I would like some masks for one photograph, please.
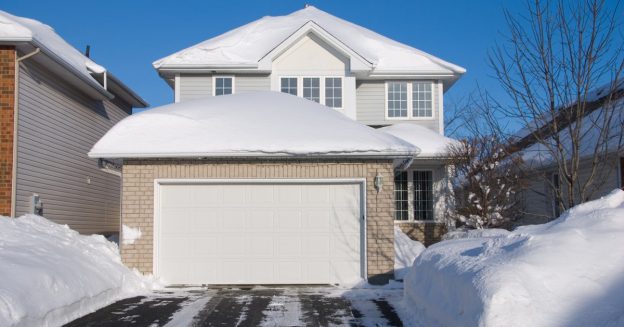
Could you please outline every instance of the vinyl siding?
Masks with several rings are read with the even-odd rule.
[[[439,83],[433,83],[434,119],[426,120],[386,120],[385,105],[386,98],[385,93],[385,81],[381,80],[357,80],[356,86],[357,121],[367,125],[389,125],[397,123],[406,122],[415,123],[435,131],[439,133],[440,105],[438,98],[439,91]]]
[[[16,214],[21,215],[30,212],[30,200],[33,193],[39,194],[43,204],[43,216],[58,223],[66,224],[82,233],[109,233],[118,231],[120,222],[120,178],[116,176],[100,171],[97,166],[97,160],[88,158],[87,154],[93,145],[117,122],[127,116],[131,109],[129,105],[120,101],[95,101],[83,95],[47,73],[42,67],[30,63],[20,64],[18,100],[18,136],[16,194]]]
[[[195,99],[208,96],[212,96],[212,75],[180,75],[180,91],[179,95],[180,97],[180,101]]]
[[[528,189],[522,192],[524,204],[524,209],[527,213],[515,224],[520,225],[543,223],[552,220],[554,211],[553,205],[554,201],[552,190],[546,179],[551,179],[555,169],[550,169],[533,174],[535,177],[528,182]],[[590,194],[590,200],[597,199],[620,187],[619,176],[619,157],[615,156],[610,156],[602,167],[594,175],[592,184],[587,189]],[[579,171],[579,180],[584,183],[591,176],[591,163],[588,161],[582,161]]]
[[[213,79],[212,75],[191,75],[187,74],[180,76],[180,101],[195,99],[208,96],[212,96],[213,89]],[[241,93],[253,91],[270,91],[270,80],[269,75],[255,75],[247,74],[245,75],[235,75],[234,84],[234,93]]]

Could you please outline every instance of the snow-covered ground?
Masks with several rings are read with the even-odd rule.
[[[406,277],[403,304],[405,308],[402,317],[407,324],[430,326],[623,326],[624,320],[624,191],[616,190],[607,196],[575,207],[556,220],[546,224],[521,227],[511,233],[491,233],[487,235],[466,235],[462,238],[441,242],[430,247],[420,255]]]
[[[425,250],[425,246],[420,242],[413,240],[403,233],[399,227],[395,226],[394,231],[395,243],[394,241],[395,257],[394,272],[396,280],[402,280],[412,265],[416,257],[417,257]]]
[[[122,298],[148,292],[158,284],[121,264],[117,246],[100,235],[83,236],[63,225],[56,224],[42,217],[33,215],[26,215],[19,218],[0,217],[0,326],[55,326],[63,324]]]

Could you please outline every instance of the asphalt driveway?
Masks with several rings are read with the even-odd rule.
[[[331,287],[240,287],[167,289],[150,295],[131,298],[117,302],[65,325],[70,327],[79,326],[403,326],[394,308],[402,293],[400,289],[391,290],[379,289],[360,289],[348,290]]]

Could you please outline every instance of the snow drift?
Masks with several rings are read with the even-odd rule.
[[[400,227],[396,226],[394,228],[394,244],[395,254],[394,275],[395,279],[399,280],[403,279],[405,275],[414,262],[415,258],[419,256],[425,249],[425,246],[421,243],[412,239],[401,231]]]
[[[292,156],[396,156],[409,157],[418,153],[417,147],[391,135],[361,124],[328,107],[293,95],[268,91],[236,94],[205,98],[167,105],[127,117],[116,125],[94,145],[89,156],[102,158],[189,157]]]
[[[445,241],[430,247],[420,255],[406,277],[404,305],[410,308],[405,316],[414,324],[435,326],[623,326],[624,320],[624,191],[616,190],[606,197],[580,205],[566,212],[558,219],[547,224],[521,227],[512,232],[480,238],[467,238]]]
[[[83,236],[63,225],[59,225],[35,215],[26,215],[19,218],[9,218],[0,216],[0,283],[0,326],[54,326],[63,324],[122,298],[146,292],[156,285],[135,271],[131,271],[121,263],[117,246],[100,235]]]

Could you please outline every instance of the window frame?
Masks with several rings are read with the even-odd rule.
[[[408,205],[408,220],[395,220],[397,207],[396,206],[396,199],[394,199],[393,218],[395,223],[439,223],[436,213],[436,185],[438,181],[436,179],[438,176],[435,169],[431,168],[415,168],[411,169],[401,170],[407,173]],[[432,218],[428,220],[416,219],[415,214],[415,201],[414,172],[417,171],[425,171],[431,173],[431,184],[432,206]],[[394,185],[394,178],[393,183]]]
[[[279,76],[279,92],[292,95],[293,94],[289,93],[282,92],[282,79],[295,79],[297,84],[296,87],[296,94],[294,94],[294,96],[301,97],[300,94],[300,89],[301,85],[299,76]]]
[[[385,85],[384,98],[384,116],[386,120],[394,121],[413,120],[417,120],[430,121],[436,119],[436,107],[438,104],[438,100],[436,97],[436,90],[435,86],[437,81],[429,80],[385,80],[384,85]],[[407,117],[390,117],[388,110],[388,89],[389,83],[407,83]],[[429,117],[413,116],[413,86],[414,82],[421,83],[429,83],[431,86],[431,95],[432,111],[432,115]]]
[[[315,103],[324,105],[324,78],[321,76],[300,76],[301,86],[301,97],[304,99],[315,102],[315,101],[305,98],[305,88],[304,81],[306,78],[309,79],[318,79],[319,81],[319,101]]]
[[[235,94],[235,75],[213,75],[212,78],[212,94],[213,96],[217,96],[216,93],[216,88],[217,88],[216,84],[216,80],[219,78],[230,78],[232,81],[232,93],[230,94]]]
[[[323,105],[333,109],[340,110],[344,108],[344,78],[341,76],[327,76],[323,77]],[[340,98],[341,102],[341,106],[337,107],[333,107],[327,106],[327,91],[326,93],[327,83],[327,79],[336,79],[340,80],[340,89],[341,93]],[[336,99],[335,95],[332,99]]]

